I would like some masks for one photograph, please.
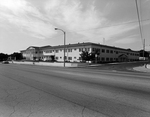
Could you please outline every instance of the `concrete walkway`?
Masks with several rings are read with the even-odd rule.
[[[31,87],[23,84],[11,79],[4,76],[0,74],[0,117],[107,117],[103,115],[94,111],[87,109],[86,108],[67,101],[41,91]]]

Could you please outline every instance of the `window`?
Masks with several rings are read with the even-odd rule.
[[[113,61],[113,58],[110,58],[110,61]]]
[[[72,49],[68,49],[68,52],[72,52]]]
[[[109,53],[109,50],[106,50],[106,53]]]
[[[79,48],[79,52],[83,51],[81,50],[83,49]]]
[[[62,59],[62,57],[59,58]]]
[[[76,51],[76,48],[73,49]]]
[[[72,57],[68,57],[69,60],[72,60]]]
[[[76,57],[73,58],[76,59]]]
[[[118,51],[116,51],[116,54],[118,54]]]
[[[90,50],[90,48],[86,48],[88,49],[89,52]]]
[[[58,50],[55,50],[56,53],[58,53]]]
[[[102,49],[102,52],[105,53],[105,49]]]
[[[106,58],[106,61],[109,61],[109,58]]]
[[[102,61],[105,61],[105,59],[106,58],[102,57]]]
[[[58,57],[54,57],[57,59],[58,59]]]
[[[113,53],[113,50],[110,50],[110,53]]]

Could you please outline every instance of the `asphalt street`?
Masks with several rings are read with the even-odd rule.
[[[136,72],[132,72],[121,68],[125,68],[125,65],[118,66],[114,65],[102,66],[98,67],[82,68],[70,68],[48,67],[44,66],[24,65],[9,64],[7,65],[0,65],[0,75],[14,81],[41,91],[54,96],[63,100],[83,107],[82,112],[82,116],[87,117],[83,114],[86,109],[102,114],[100,116],[113,117],[150,117],[150,73]]]

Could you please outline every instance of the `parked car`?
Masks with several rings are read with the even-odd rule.
[[[2,61],[2,64],[9,64],[9,61]]]

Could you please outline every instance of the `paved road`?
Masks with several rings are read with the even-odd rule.
[[[12,79],[16,81],[40,90],[58,97],[62,99],[84,107],[82,111],[84,113],[84,109],[89,109],[110,117],[150,117],[150,74],[148,73],[137,72],[119,71],[113,70],[115,69],[110,70],[106,69],[102,70],[102,67],[96,68],[95,67],[89,68],[66,68],[48,67],[40,66],[20,65],[11,64],[7,65],[0,65],[0,75]],[[114,68],[114,65],[109,68]]]

